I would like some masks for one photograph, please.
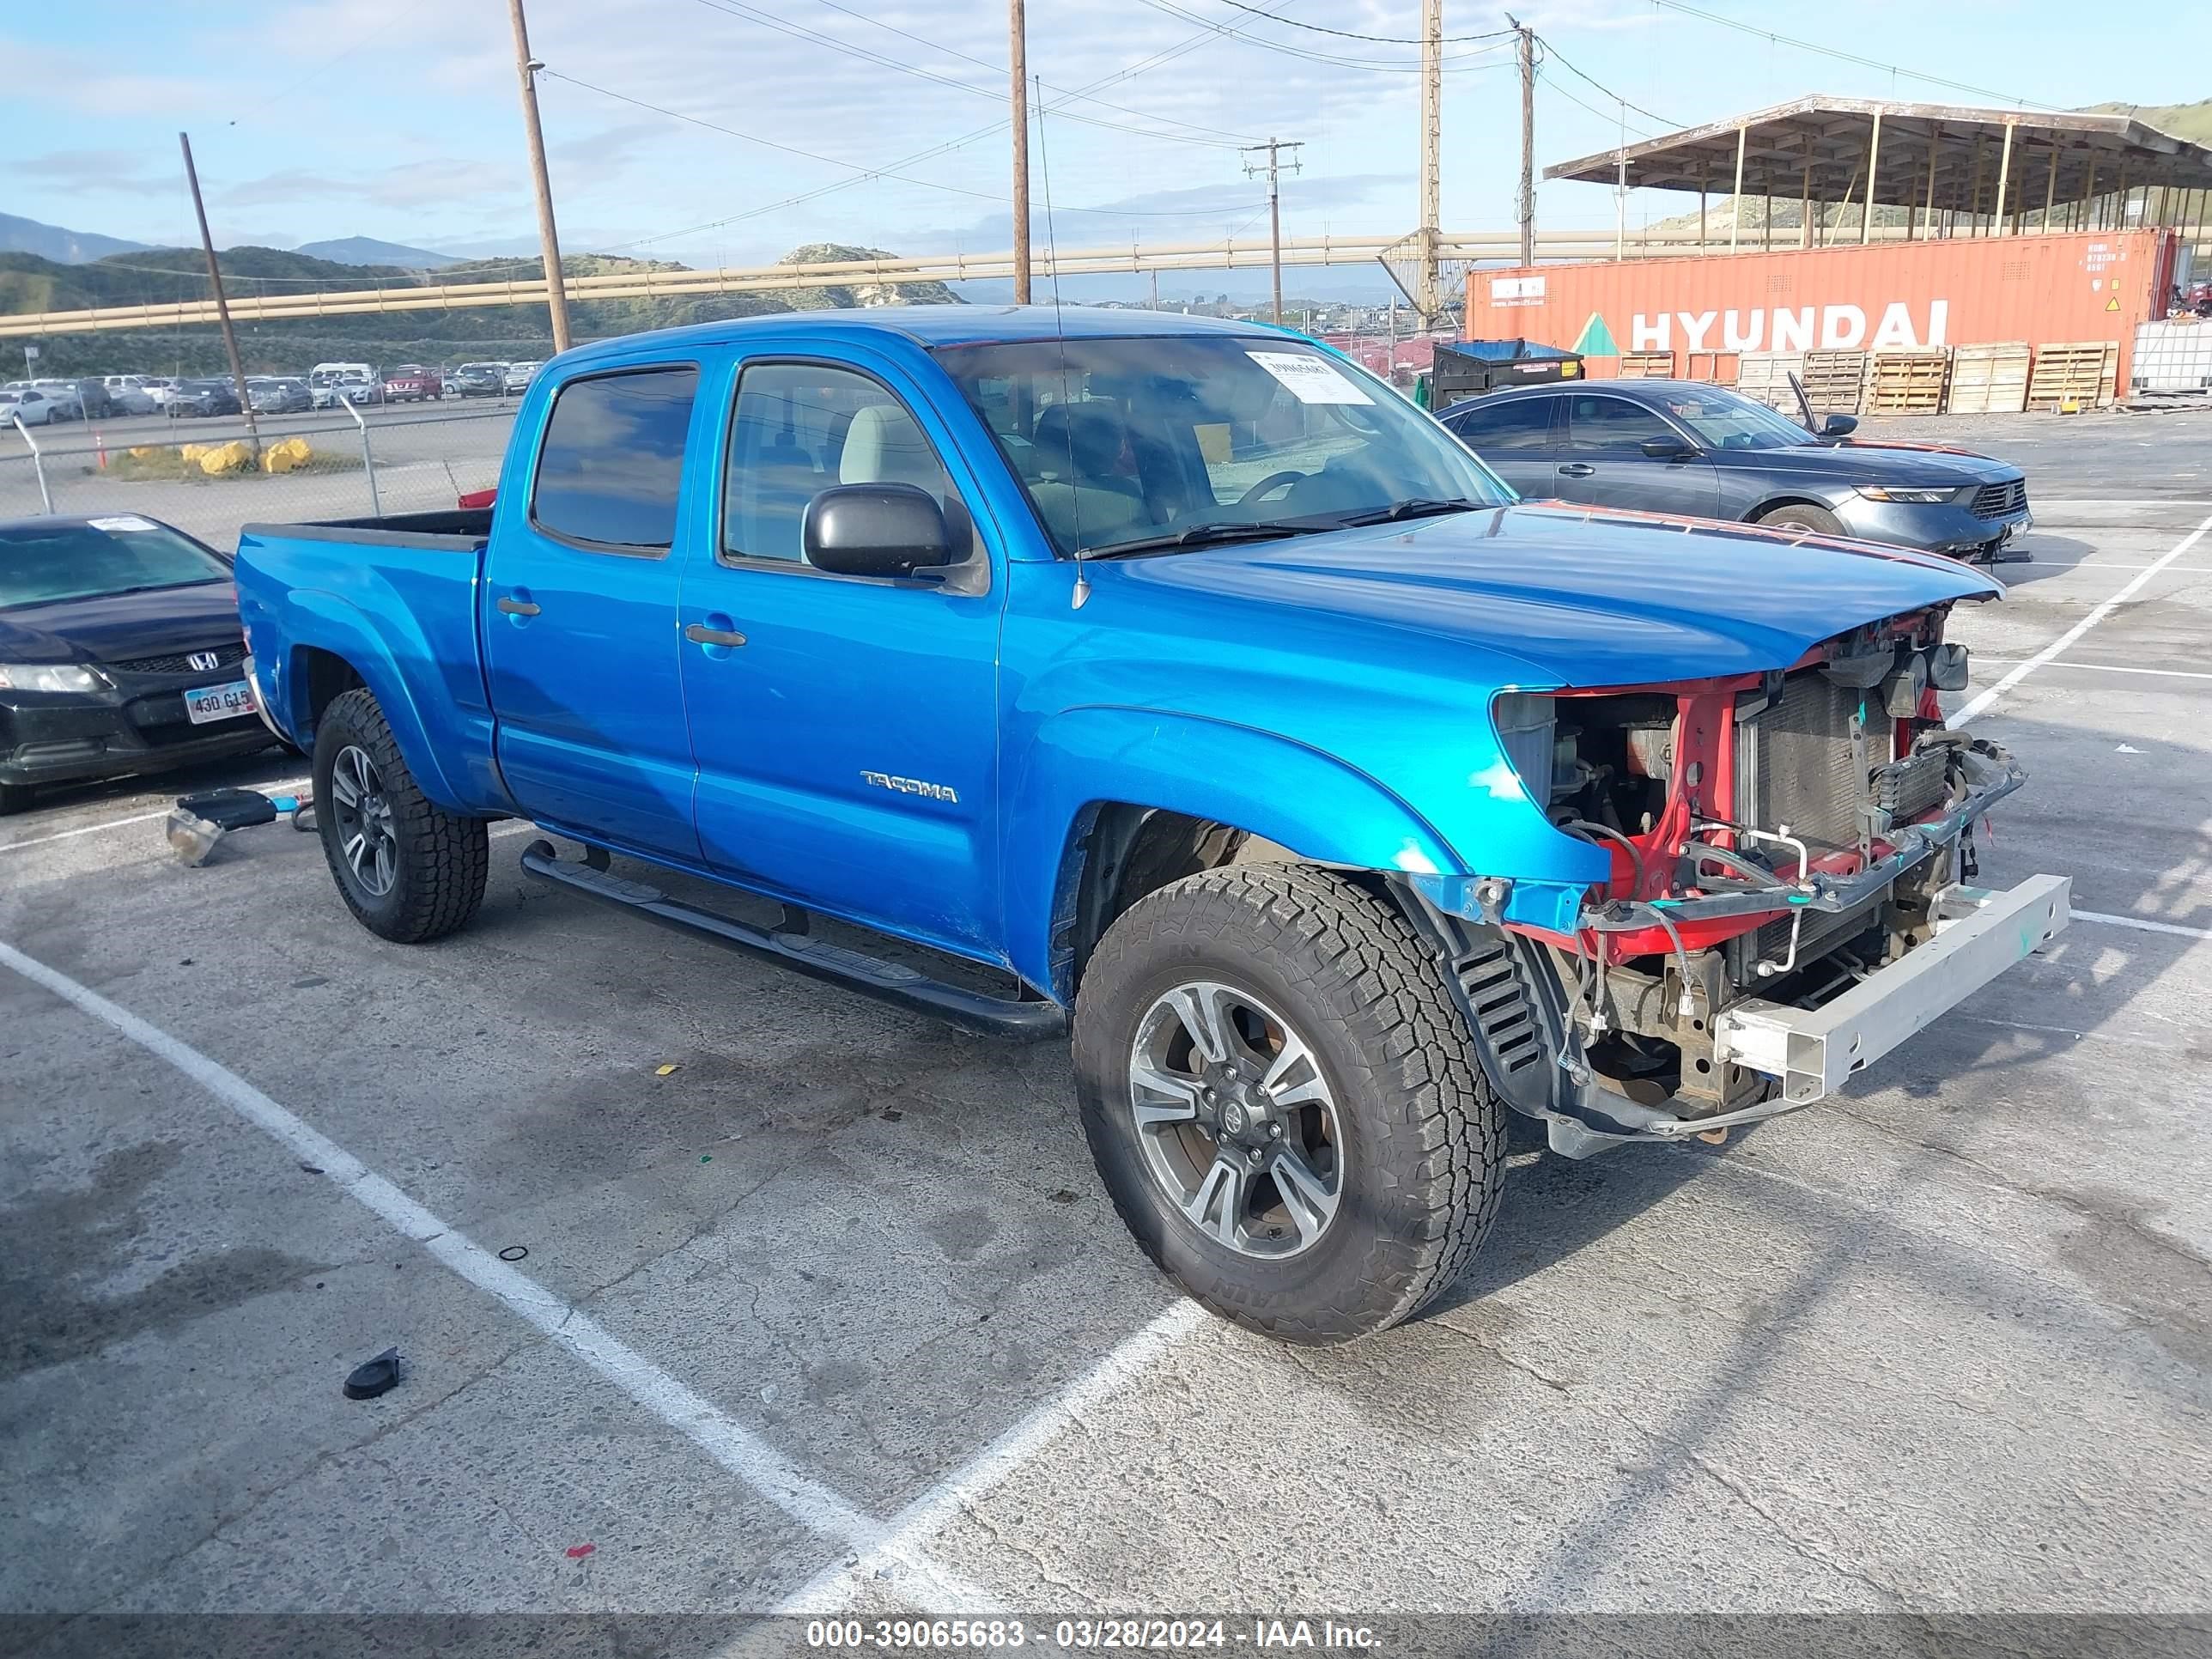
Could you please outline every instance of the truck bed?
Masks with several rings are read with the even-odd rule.
[[[385,547],[410,546],[476,550],[489,538],[493,509],[485,507],[453,508],[298,523],[249,523],[242,527],[240,538],[359,543]]]

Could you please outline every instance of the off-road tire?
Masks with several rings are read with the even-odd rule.
[[[1084,1127],[1102,1177],[1127,1226],[1152,1260],[1204,1306],[1249,1328],[1294,1343],[1331,1344],[1384,1329],[1406,1319],[1464,1271],[1498,1213],[1506,1152],[1504,1109],[1487,1084],[1434,955],[1391,903],[1328,872],[1297,865],[1253,865],[1195,874],[1146,896],[1113,922],[1086,965],[1075,1008],[1073,1048]],[[1178,982],[1209,978],[1239,986],[1280,1011],[1316,1052],[1335,1097],[1347,1154],[1338,1218],[1309,1250],[1282,1259],[1256,1259],[1224,1247],[1189,1224],[1146,1170],[1127,1086],[1133,1042],[1146,1008]]]
[[[313,770],[316,825],[335,884],[349,910],[362,925],[382,938],[406,945],[428,942],[455,932],[473,917],[484,896],[489,864],[487,821],[449,813],[424,797],[409,769],[373,693],[358,687],[339,696],[326,708],[317,728]],[[379,896],[363,887],[344,860],[332,804],[331,775],[337,755],[351,744],[367,752],[381,780],[397,847],[396,877],[390,892]]]
[[[1841,535],[1844,533],[1841,521],[1830,510],[1808,504],[1790,503],[1771,509],[1759,515],[1756,522],[1763,526],[1788,528],[1797,528],[1825,535]]]

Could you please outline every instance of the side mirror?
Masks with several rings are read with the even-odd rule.
[[[820,491],[811,499],[802,520],[802,545],[808,562],[831,573],[879,578],[911,576],[921,569],[945,567],[954,562],[951,541],[940,505],[933,495],[915,485],[901,483],[876,483],[835,486]]]
[[[1644,440],[1641,445],[1642,453],[1651,459],[1669,460],[1684,459],[1698,453],[1697,447],[1679,435],[1670,434]]]
[[[1843,437],[1855,431],[1859,421],[1856,416],[1844,414],[1829,414],[1825,417],[1820,428],[1820,435],[1826,437]]]

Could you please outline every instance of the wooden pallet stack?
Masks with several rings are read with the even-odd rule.
[[[1946,348],[1881,350],[1871,355],[1864,381],[1863,413],[1933,415],[1943,412],[1951,366],[1951,352]]]
[[[1954,414],[2021,413],[2027,407],[2031,357],[2030,348],[2025,341],[1959,346],[1953,352],[1948,412]]]
[[[1735,387],[1741,394],[1796,417],[1798,412],[1797,400],[1788,377],[1802,372],[1804,360],[1802,353],[1746,352],[1740,356]]]
[[[1824,350],[1805,353],[1802,376],[1808,397],[1816,413],[1842,413],[1856,415],[1861,412],[1868,370],[1869,354],[1863,351]]]
[[[1628,352],[1620,358],[1619,378],[1673,378],[1674,371],[1674,354],[1670,351]]]
[[[2112,342],[2045,343],[2036,348],[2025,402],[2029,410],[2055,410],[2069,402],[2081,407],[2107,405],[2114,400],[2117,386],[2118,343]]]

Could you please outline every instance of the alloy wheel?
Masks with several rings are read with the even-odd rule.
[[[362,748],[349,744],[335,756],[331,781],[333,822],[338,835],[340,852],[356,882],[367,895],[380,898],[390,893],[396,881],[398,850],[392,810],[374,763]]]

